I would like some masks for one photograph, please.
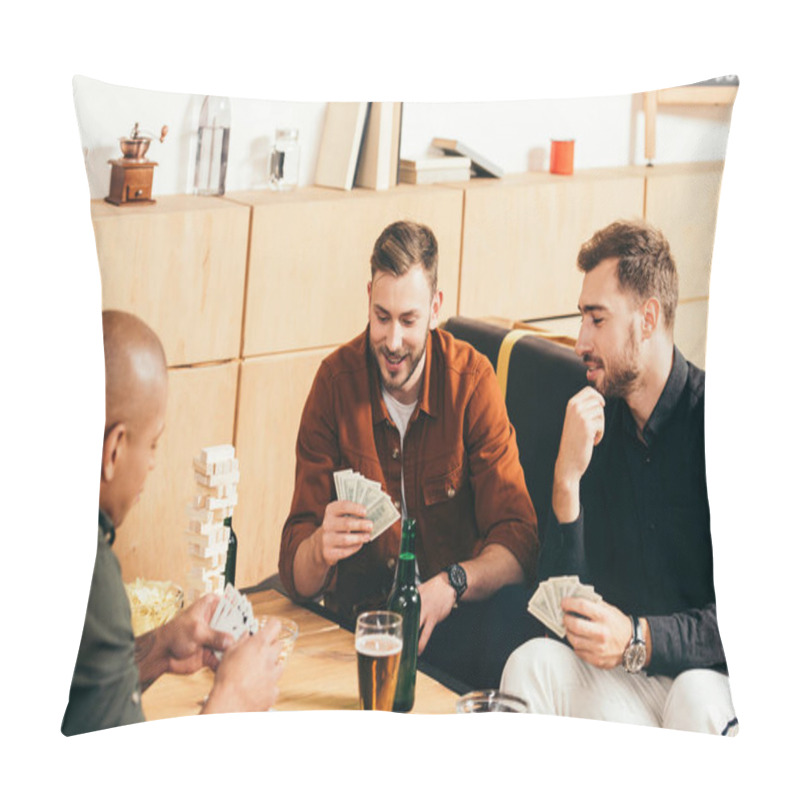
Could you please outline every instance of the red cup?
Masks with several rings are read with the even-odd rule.
[[[550,163],[550,173],[554,174],[567,175],[573,174],[574,151],[574,140],[551,140]]]

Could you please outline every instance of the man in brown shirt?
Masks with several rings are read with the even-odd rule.
[[[369,324],[367,330],[326,358],[318,371],[304,409],[298,437],[295,492],[281,540],[280,577],[292,596],[302,600],[323,595],[327,606],[351,622],[360,610],[383,606],[392,584],[400,542],[400,521],[370,542],[371,523],[362,504],[336,500],[333,473],[347,467],[381,484],[404,515],[417,520],[417,560],[420,578],[420,654],[469,685],[497,685],[502,664],[485,667],[486,635],[493,636],[493,651],[507,650],[495,644],[501,615],[497,602],[485,602],[503,588],[533,579],[538,546],[536,515],[525,486],[514,433],[490,362],[473,348],[436,328],[443,295],[437,288],[437,242],[426,226],[398,221],[385,229],[375,244],[371,260],[372,279],[369,285]],[[518,633],[520,641],[532,633]]]

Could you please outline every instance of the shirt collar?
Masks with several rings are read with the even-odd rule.
[[[435,398],[439,397],[438,385],[432,385],[432,380],[435,381],[436,375],[431,369],[433,350],[433,332],[429,331],[427,337],[425,359],[417,408],[412,416],[414,420],[419,413],[423,412],[432,417],[437,417],[438,410],[433,407]],[[382,396],[380,375],[375,362],[369,343],[369,327],[367,327],[365,338],[365,355],[368,367],[368,376],[372,406],[373,424],[377,425],[391,418]]]
[[[663,390],[647,422],[644,427],[642,435],[647,446],[651,446],[672,415],[685,388],[688,378],[688,365],[684,357],[677,347],[673,346],[672,366]],[[624,424],[627,431],[636,437],[636,430],[634,420],[626,403],[627,414],[624,415]]]
[[[98,523],[99,527],[99,531],[102,535],[104,539],[109,545],[113,545],[115,538],[115,528],[109,516],[101,509],[99,509],[99,519]]]

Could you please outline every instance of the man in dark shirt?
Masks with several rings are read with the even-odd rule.
[[[167,397],[167,371],[163,348],[155,333],[134,315],[117,311],[104,311],[103,316],[106,389],[106,423],[103,446],[99,498],[99,520],[96,557],[84,627],[61,732],[70,735],[142,721],[141,692],[165,672],[192,673],[204,666],[217,670],[213,686],[202,712],[266,710],[277,700],[277,681],[282,671],[277,623],[266,626],[254,637],[244,637],[234,644],[232,637],[208,626],[219,598],[208,594],[167,624],[133,639],[130,607],[123,584],[119,563],[111,548],[119,526],[143,490],[148,473],[153,468],[157,443],[164,427]],[[220,664],[213,650],[226,651]]]
[[[553,504],[540,559],[539,580],[560,575],[576,575],[602,595],[602,602],[566,597],[562,602],[567,640],[572,649],[552,639],[531,640],[516,651],[506,665],[501,688],[527,698],[534,711],[720,733],[736,731],[723,650],[717,626],[704,455],[704,372],[686,361],[672,341],[677,295],[677,274],[668,243],[661,233],[646,224],[617,222],[596,233],[582,248],[577,263],[585,275],[579,304],[582,320],[576,351],[586,364],[588,385],[569,401],[554,475]]]

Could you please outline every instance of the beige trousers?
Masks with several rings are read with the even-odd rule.
[[[507,662],[503,673],[500,690],[526,699],[532,712],[645,725],[691,731],[733,735],[738,731],[727,676],[712,670],[698,669],[687,670],[675,678],[627,673],[622,666],[609,670],[597,668],[584,662],[567,645],[551,639],[537,638],[529,641],[514,651]]]

